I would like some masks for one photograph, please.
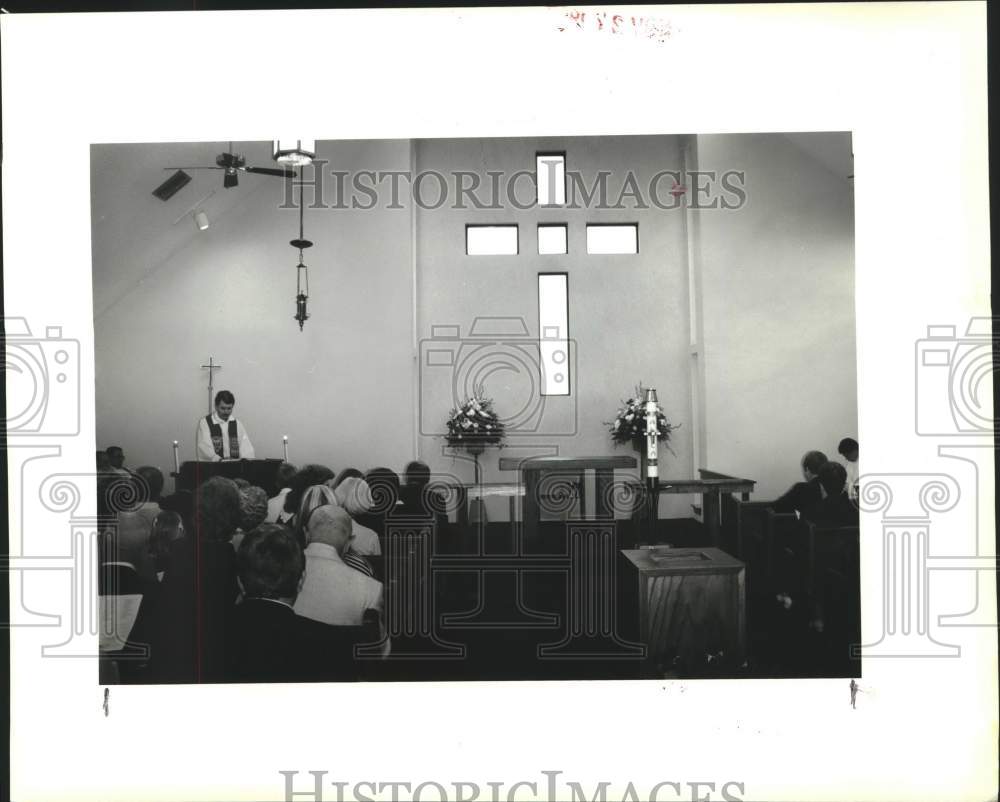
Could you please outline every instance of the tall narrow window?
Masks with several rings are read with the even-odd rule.
[[[536,169],[537,203],[541,206],[565,206],[565,153],[538,153],[536,157]]]
[[[539,338],[541,381],[541,395],[570,395],[568,319],[568,275],[564,273],[539,273],[538,278]]]
[[[518,255],[518,225],[466,225],[466,255]]]
[[[588,254],[638,254],[638,224],[594,224],[586,226],[587,248]]]

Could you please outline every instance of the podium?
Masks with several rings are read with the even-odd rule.
[[[745,564],[716,548],[675,548],[660,547],[620,551],[627,570],[628,595],[632,606],[631,615],[637,617],[639,639],[648,647],[647,657],[655,675],[662,676],[664,668],[679,668],[683,674],[697,676],[707,669],[705,657],[709,654],[735,670],[742,666],[746,653]]]
[[[235,460],[215,462],[203,461],[187,461],[181,464],[178,472],[170,474],[175,478],[175,490],[193,491],[201,484],[214,476],[221,476],[231,479],[241,478],[265,490],[270,498],[277,493],[277,471],[283,461],[279,459],[256,459],[252,460]]]

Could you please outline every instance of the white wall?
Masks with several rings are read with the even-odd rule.
[[[207,411],[206,372],[199,368],[211,356],[224,367],[215,377],[215,389],[228,388],[237,395],[236,415],[246,422],[259,457],[282,457],[281,435],[290,436],[290,459],[297,464],[321,460],[337,470],[347,465],[403,465],[412,453],[412,422],[406,411],[414,404],[411,379],[411,210],[308,209],[305,213],[305,235],[316,244],[304,254],[310,269],[310,317],[301,333],[294,319],[297,252],[287,242],[298,235],[298,210],[282,209],[282,182],[245,175],[237,189],[219,191],[245,194],[245,198],[157,265],[117,265],[129,252],[122,241],[94,237],[95,310],[104,310],[95,320],[97,443],[102,447],[116,442],[125,448],[128,465],[153,464],[172,471],[171,441],[180,440],[182,460],[193,458],[196,420]],[[409,169],[410,146],[407,141],[323,143],[322,155],[332,161],[327,170]],[[118,285],[106,289],[101,274],[118,275],[125,269],[137,277],[123,296]],[[373,425],[371,410],[384,402],[386,426]],[[103,169],[127,174],[126,166],[103,162]],[[113,291],[115,302],[108,309],[105,296]]]
[[[857,377],[855,340],[853,187],[845,175],[836,175],[780,135],[717,135],[697,137],[698,170],[745,170],[747,203],[739,210],[704,210],[697,212],[696,262],[701,277],[704,338],[702,353],[706,391],[705,407],[706,463],[711,469],[758,480],[756,498],[774,498],[800,477],[799,464],[802,453],[815,448],[840,461],[835,448],[842,437],[857,437]]]
[[[572,396],[547,398],[542,425],[535,431],[512,432],[504,451],[490,450],[481,458],[486,481],[515,481],[514,474],[498,472],[498,456],[541,454],[638,456],[629,446],[614,447],[605,424],[639,381],[655,388],[672,421],[682,424],[671,443],[676,455],[662,454],[661,475],[692,476],[690,391],[687,369],[687,266],[683,222],[680,210],[636,209],[627,197],[621,209],[572,208],[488,209],[417,209],[419,336],[429,339],[434,325],[459,324],[464,338],[477,315],[522,318],[531,337],[538,337],[537,275],[541,272],[568,272],[570,337],[576,344],[576,371],[571,377]],[[487,171],[502,171],[506,177],[520,170],[534,171],[536,152],[566,151],[567,170],[579,171],[590,188],[599,170],[612,171],[608,184],[610,204],[618,199],[626,171],[633,171],[643,192],[656,172],[680,167],[679,136],[468,140],[419,140],[416,165],[420,171],[469,171],[479,176],[483,187],[490,187]],[[515,256],[466,256],[465,224],[516,223],[520,228],[520,253]],[[638,255],[587,255],[585,232],[586,223],[639,222]],[[529,377],[503,372],[490,375],[486,388],[501,415],[514,415],[522,408]],[[444,376],[431,377],[424,371],[421,401],[442,424],[455,401],[451,382]],[[472,481],[472,466],[452,460],[441,437],[421,436],[420,455],[435,471],[449,471]],[[547,222],[568,224],[569,255],[538,255],[537,224]],[[664,514],[674,504],[680,505],[679,515],[690,514],[689,501],[664,497]],[[527,179],[516,184],[521,202],[531,195]],[[669,179],[659,186],[660,198],[669,203]],[[491,518],[506,516],[504,505],[488,508]],[[428,180],[426,194],[432,202],[437,196],[436,184]],[[485,200],[491,196],[484,188],[479,194]]]
[[[148,463],[171,469],[171,441],[180,440],[183,460],[193,456],[195,422],[206,410],[204,363],[210,355],[224,366],[215,381],[237,395],[237,414],[248,424],[259,456],[280,457],[282,434],[289,435],[292,462],[324,461],[332,467],[386,465],[398,470],[417,454],[436,470],[471,481],[473,468],[448,456],[442,439],[421,430],[415,409],[440,426],[454,400],[451,376],[424,372],[413,346],[414,306],[418,339],[428,339],[433,325],[457,324],[465,335],[476,316],[522,317],[531,337],[537,337],[537,273],[563,271],[569,273],[569,328],[578,351],[571,398],[547,398],[542,426],[535,432],[511,435],[506,453],[635,454],[611,444],[604,423],[638,380],[656,387],[669,416],[681,425],[661,463],[664,476],[692,477],[700,466],[759,480],[757,498],[773,497],[796,479],[800,455],[815,447],[833,456],[840,437],[856,434],[852,186],[779,135],[697,136],[697,166],[702,170],[745,169],[748,201],[743,209],[693,212],[692,247],[704,332],[701,354],[705,385],[702,409],[692,410],[689,344],[688,235],[681,210],[625,209],[456,209],[416,210],[414,230],[408,192],[401,192],[402,209],[306,209],[312,316],[301,333],[293,319],[296,253],[287,242],[297,234],[297,210],[281,209],[281,182],[245,177],[207,231],[161,245],[151,241],[159,226],[131,224],[128,209],[109,204],[119,183],[137,185],[136,203],[156,184],[134,178],[130,160],[161,146],[113,146],[95,162],[94,285],[98,445],[122,444],[130,466]],[[581,172],[590,185],[597,170],[610,170],[609,196],[616,199],[624,172],[632,169],[644,189],[654,172],[683,167],[681,147],[690,137],[417,140],[412,165],[410,141],[320,142],[327,170],[360,170],[473,171],[486,183],[486,171],[533,170],[537,151],[567,151],[567,168]],[[588,256],[585,247],[586,222],[639,222],[640,252],[635,256]],[[466,223],[519,223],[521,252],[511,257],[466,257]],[[524,405],[525,378],[505,373],[487,380],[502,415]],[[569,224],[569,255],[538,256],[535,231],[539,221]],[[662,515],[688,516],[691,498],[663,497]],[[486,481],[513,480],[497,470],[497,451],[483,455]],[[698,417],[705,431],[704,459],[692,455]],[[151,239],[149,248],[128,239],[132,231]],[[507,507],[497,504],[490,516],[503,519]],[[429,200],[437,196],[435,181],[424,186]],[[325,180],[325,200],[333,201],[332,183]],[[412,269],[415,258],[418,278],[414,299]]]

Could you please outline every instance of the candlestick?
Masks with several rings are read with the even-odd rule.
[[[645,408],[647,463],[647,479],[658,479],[658,435],[657,398],[655,389],[646,389]]]
[[[658,474],[658,436],[657,397],[655,389],[646,389],[645,404],[646,444],[646,478],[648,497],[648,538],[651,543],[656,543],[656,530],[658,515],[658,497],[659,493]]]
[[[173,448],[175,469],[175,473],[179,473],[179,462],[178,441],[174,440],[173,443]]]
[[[287,462],[288,460],[288,435],[283,436],[283,441],[284,461]]]

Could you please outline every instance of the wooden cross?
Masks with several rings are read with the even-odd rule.
[[[214,371],[222,368],[222,366],[214,364],[213,357],[210,357],[209,364],[200,366],[202,367],[200,368],[209,370],[208,397],[208,414],[211,415],[213,408],[213,381]]]

